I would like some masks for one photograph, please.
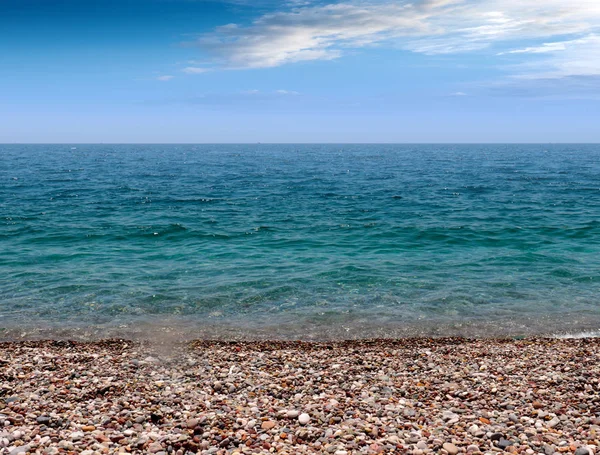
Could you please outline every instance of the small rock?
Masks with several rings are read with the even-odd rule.
[[[156,453],[162,451],[163,447],[162,446],[159,442],[152,442],[148,447],[148,451],[151,453]]]
[[[197,425],[198,427],[199,420],[197,419],[190,419],[186,421],[186,425],[188,429],[194,429]]]
[[[71,432],[70,438],[75,441],[82,439],[84,437],[84,433],[80,431],[76,431],[72,433]]]
[[[512,445],[512,442],[504,438],[502,438],[497,442],[497,446],[503,450]]]
[[[264,430],[269,430],[276,426],[275,422],[269,420],[262,422],[261,428]]]
[[[547,427],[552,428],[556,427],[557,425],[561,423],[561,421],[558,417],[554,417],[547,423]]]
[[[50,421],[51,420],[49,416],[40,416],[36,418],[36,422],[41,425],[49,425]]]
[[[575,455],[592,455],[592,454],[591,450],[588,447],[584,446],[580,446],[582,447],[578,447],[575,451]]]
[[[400,441],[399,438],[395,435],[393,435],[389,437],[388,436],[387,440],[389,443],[398,445]]]
[[[443,449],[447,451],[449,455],[454,455],[458,454],[459,449],[453,444],[451,443],[444,443],[442,447],[443,447]]]
[[[294,419],[298,417],[300,413],[296,410],[289,410],[288,412],[287,410],[286,416],[289,418]]]
[[[310,421],[310,417],[307,413],[303,413],[299,415],[298,420],[300,424],[305,425],[309,423]]]

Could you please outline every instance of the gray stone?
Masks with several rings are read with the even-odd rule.
[[[497,446],[503,450],[512,445],[512,442],[504,438],[502,438],[497,442]]]
[[[38,424],[43,425],[49,425],[50,421],[51,420],[49,416],[38,416],[36,420]]]
[[[561,422],[561,421],[558,417],[554,417],[554,418],[550,420],[547,424],[547,425],[549,428],[553,428],[560,424]]]

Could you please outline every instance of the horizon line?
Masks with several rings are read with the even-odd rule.
[[[337,142],[334,141],[330,142],[4,142],[0,142],[0,146],[13,145],[600,145],[600,142],[544,142],[474,142]]]

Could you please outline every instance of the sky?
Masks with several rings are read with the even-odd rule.
[[[0,143],[110,143],[397,142],[600,142],[600,0],[230,0],[0,0]]]

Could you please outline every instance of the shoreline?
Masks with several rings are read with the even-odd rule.
[[[536,339],[591,338],[600,337],[600,316],[582,315],[556,315],[535,317],[527,316],[475,321],[469,320],[432,320],[404,323],[400,321],[383,323],[375,321],[333,321],[329,323],[301,320],[296,322],[272,320],[267,317],[249,319],[244,321],[234,320],[200,320],[175,318],[128,320],[117,323],[79,325],[62,325],[40,321],[17,324],[7,322],[4,327],[0,327],[0,342],[56,340],[74,340],[80,342],[91,342],[109,339],[128,339],[138,342],[160,342],[167,343],[190,342],[197,340],[219,340],[245,342],[296,341],[337,343],[344,340],[399,339],[433,338],[437,339],[452,338],[481,339]]]
[[[569,339],[529,338],[519,339],[421,338],[353,340],[317,342],[287,341],[244,341],[198,340],[185,343],[159,339],[156,343],[116,339],[88,342],[57,340],[0,342],[0,454],[37,453],[43,454],[82,453],[87,455],[116,453],[199,454],[331,454],[336,455],[389,453],[432,454],[485,453],[563,454],[588,455],[597,453],[600,446],[600,338]]]

